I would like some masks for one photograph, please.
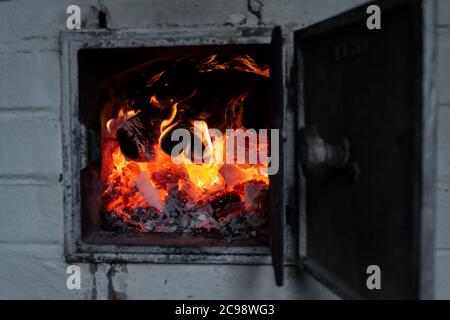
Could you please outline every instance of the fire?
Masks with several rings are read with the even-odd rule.
[[[157,95],[152,95],[149,102],[150,102],[150,104],[158,108],[162,107],[161,106],[159,101],[156,96]]]
[[[202,164],[192,163],[190,159],[183,158],[189,178],[198,188],[203,190],[213,188],[224,187],[224,181],[219,172],[221,166],[219,161],[223,152],[223,145],[219,140],[214,147],[208,129],[208,127],[205,121],[197,121],[200,125],[198,129],[199,130],[198,134],[206,144],[206,148],[207,162]]]
[[[188,157],[183,153],[179,156],[183,158],[182,163],[175,163],[169,154],[162,149],[161,142],[175,128],[182,122],[180,112],[183,101],[174,102],[170,99],[171,111],[166,110],[167,117],[160,120],[158,142],[152,146],[154,157],[147,161],[134,161],[125,156],[115,138],[118,132],[127,122],[140,115],[141,110],[126,110],[125,106],[118,110],[117,115],[106,121],[105,137],[112,137],[112,140],[103,139],[102,148],[102,170],[106,173],[102,195],[103,207],[107,212],[113,212],[127,221],[132,221],[131,212],[137,208],[153,208],[156,215],[162,215],[175,192],[181,192],[191,207],[209,202],[215,205],[215,197],[226,192],[237,196],[243,205],[236,204],[232,209],[215,209],[219,212],[228,210],[238,215],[246,208],[252,208],[253,194],[263,187],[269,186],[269,176],[260,173],[260,168],[268,164],[224,164],[227,135],[225,134],[220,138],[211,135],[207,120],[192,118],[188,123],[192,124],[195,120],[198,125],[195,133],[203,143],[202,155],[206,158],[200,163]],[[252,72],[265,77],[269,77],[269,69],[260,67],[250,56],[238,56],[225,63],[220,62],[217,55],[212,55],[198,66],[199,73],[233,68],[245,72]],[[242,94],[224,102],[224,106],[230,110],[224,121],[236,128],[243,128],[242,119],[242,112],[239,108],[245,101],[247,94]],[[150,105],[162,110],[163,105],[154,93],[147,99]],[[148,81],[147,86],[150,86],[161,78],[164,72],[159,72]],[[256,148],[265,148],[269,145],[261,141]],[[151,125],[143,116],[141,120],[144,126]],[[144,226],[138,225],[138,229],[142,231]],[[195,92],[185,100],[195,95]]]
[[[123,206],[138,206],[153,205],[146,202],[139,192],[133,192],[136,178],[141,172],[147,173],[153,185],[158,185],[161,172],[171,175],[176,176],[176,181],[172,183],[177,186],[181,190],[188,180],[190,185],[195,187],[195,191],[200,195],[209,190],[232,189],[236,183],[232,183],[224,178],[223,168],[226,168],[223,163],[226,138],[221,139],[213,142],[209,133],[207,123],[201,120],[201,133],[208,149],[207,156],[207,163],[198,164],[183,156],[183,163],[178,165],[173,163],[172,159],[158,145],[155,159],[147,163],[130,161],[125,158],[119,146],[115,148],[112,154],[113,169],[108,178],[108,185],[117,185],[116,189],[122,196],[112,201],[108,204],[108,210],[121,210]],[[248,165],[233,165],[235,171],[232,174],[239,177],[238,183],[244,183],[248,181],[260,181],[269,184],[269,177],[260,173],[259,168],[263,164],[254,166]],[[162,121],[161,126],[161,137],[172,127],[177,124],[172,122],[176,114],[176,104],[174,104],[170,118]],[[168,192],[169,187],[165,184],[162,188],[158,189],[160,200],[164,203],[164,199]]]
[[[106,126],[107,129],[110,134],[114,134],[118,127],[119,127],[125,122],[131,118],[137,115],[140,111],[131,110],[125,111],[125,110],[121,108],[118,113],[117,117],[116,118],[112,118],[107,121]]]
[[[218,70],[222,70],[231,69],[247,72],[255,73],[265,77],[269,77],[270,73],[269,68],[261,68],[251,57],[247,55],[243,56],[237,56],[228,61],[222,62],[218,59],[218,55],[212,55],[205,59],[198,67],[199,72],[210,72]]]

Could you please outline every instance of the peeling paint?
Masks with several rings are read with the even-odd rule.
[[[107,29],[108,27],[109,21],[110,23],[111,17],[108,8],[99,0],[98,3],[98,9],[99,7],[98,16],[98,27],[102,29]]]
[[[123,265],[111,264],[109,269],[106,274],[108,282],[108,295],[107,293],[108,300],[125,300],[127,299],[125,290],[127,285],[125,279],[127,277],[123,277],[123,274],[127,274],[127,266]],[[122,277],[116,277],[116,275],[121,274],[122,272]],[[114,282],[116,282],[116,286],[114,286]]]
[[[264,5],[262,1],[263,0],[248,0],[248,4],[247,4],[249,12],[255,16],[258,20],[258,25],[264,24],[263,21],[263,9]]]
[[[91,273],[92,277],[92,281],[91,296],[91,300],[96,300],[97,298],[97,281],[96,276],[97,268],[97,264],[89,264],[89,272]]]

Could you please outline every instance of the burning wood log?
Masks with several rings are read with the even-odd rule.
[[[148,161],[153,159],[155,155],[154,146],[158,143],[159,135],[159,119],[153,116],[153,117],[146,112],[141,112],[124,123],[117,131],[117,137],[122,153],[129,159],[135,161]]]
[[[185,141],[187,148],[190,152],[190,157],[187,157],[193,162],[197,161],[202,162],[203,159],[206,163],[209,159],[208,157],[202,158],[203,155],[207,147],[204,140],[195,132],[194,128],[191,124],[186,122],[183,122],[176,125],[169,130],[162,136],[160,144],[162,149],[166,154],[171,155],[173,149],[180,141],[172,141],[172,134],[175,130],[180,129],[188,130],[190,139],[189,141]],[[194,146],[201,146],[201,150],[196,150]]]

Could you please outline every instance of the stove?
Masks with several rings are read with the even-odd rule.
[[[295,32],[275,26],[194,28],[161,28],[138,30],[91,30],[62,33],[64,167],[66,239],[67,261],[151,263],[274,264],[276,284],[283,285],[283,265],[298,265],[344,297],[387,298],[417,298],[431,295],[432,287],[434,180],[434,104],[432,10],[424,1],[378,2],[383,8],[383,26],[379,31],[366,28],[367,12],[364,6]],[[383,270],[383,293],[366,288],[367,269],[373,264]],[[243,152],[243,161],[226,161],[228,153],[239,149]],[[240,157],[232,152],[231,160]]]

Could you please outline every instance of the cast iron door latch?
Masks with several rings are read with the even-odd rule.
[[[317,127],[311,126],[300,129],[299,134],[300,161],[305,178],[310,178],[322,180],[326,178],[330,172],[338,170],[345,172],[355,181],[359,179],[360,170],[358,165],[353,156],[351,146],[347,138],[344,138],[341,144],[328,144],[321,136]]]

